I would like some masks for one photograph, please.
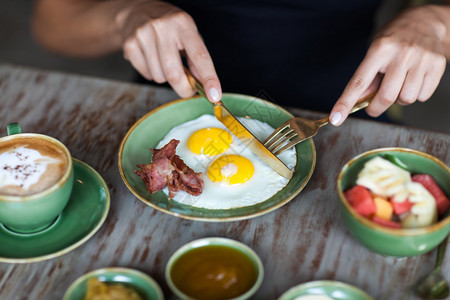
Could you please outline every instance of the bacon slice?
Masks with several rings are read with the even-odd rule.
[[[149,164],[140,164],[136,166],[141,170],[135,170],[134,173],[141,177],[148,191],[152,194],[163,189],[164,187],[168,186],[169,190],[169,198],[173,198],[178,191],[182,190],[192,195],[197,196],[203,192],[204,183],[201,172],[197,173],[187,166],[184,162],[176,153],[176,148],[180,141],[173,139],[161,149],[151,149],[153,156],[153,161]]]

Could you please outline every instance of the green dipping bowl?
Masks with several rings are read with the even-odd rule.
[[[64,296],[63,300],[83,300],[87,291],[87,282],[92,278],[97,277],[100,281],[108,283],[122,284],[127,287],[134,289],[144,300],[165,300],[161,289],[157,282],[155,281],[149,276],[142,272],[132,269],[111,267],[113,268],[103,268],[92,271],[83,275],[73,282],[66,292]]]
[[[450,196],[450,168],[438,159],[426,153],[411,149],[397,147],[376,149],[365,152],[355,157],[345,164],[338,177],[337,184],[337,188],[339,196],[339,205],[343,219],[349,231],[357,241],[369,249],[382,255],[398,257],[402,257],[419,255],[427,252],[436,247],[450,232],[450,213],[449,211],[434,224],[430,226],[418,228],[398,229],[387,228],[372,222],[356,213],[344,197],[344,191],[355,185],[358,174],[363,167],[365,162],[376,156],[389,154],[397,158],[407,166],[412,173],[422,173],[432,175],[447,196]]]
[[[196,298],[185,293],[177,285],[173,277],[172,271],[178,261],[193,251],[208,247],[224,247],[236,251],[245,256],[253,267],[256,275],[253,284],[245,292],[230,298],[224,297],[228,300],[241,300],[248,299],[253,295],[254,295],[261,285],[263,280],[264,274],[263,265],[259,257],[254,250],[242,243],[231,239],[219,237],[209,237],[207,238],[203,238],[192,241],[184,245],[172,254],[166,266],[165,274],[166,280],[171,290],[179,299],[188,300],[195,300]],[[198,270],[203,268],[201,263],[195,266]],[[211,257],[211,253],[204,255],[202,258]],[[239,263],[240,267],[244,269],[244,265]],[[223,294],[219,298],[224,300]]]
[[[277,300],[294,300],[298,297],[305,296],[327,296],[332,299],[347,300],[375,300],[362,290],[349,284],[337,281],[327,280],[320,280],[318,281],[314,281],[301,284],[293,287],[280,296]]]

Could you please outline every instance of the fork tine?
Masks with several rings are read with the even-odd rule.
[[[270,142],[267,143],[267,142],[263,144],[269,149],[274,147],[281,141],[286,140],[286,137],[295,131],[290,127],[288,127],[284,130],[278,131],[276,135],[272,137]]]
[[[284,135],[284,136],[279,138],[276,142],[272,143],[271,147],[268,149],[273,153],[275,153],[276,152],[292,139],[297,137],[298,135],[299,134],[292,129],[291,129],[289,134]]]
[[[283,131],[288,128],[290,128],[290,120],[287,121],[281,125],[269,135],[269,137],[263,142],[264,146],[268,147],[268,146],[272,144],[271,141],[276,137]]]
[[[290,148],[303,141],[304,140],[308,139],[307,138],[301,137],[297,137],[296,139],[292,140],[284,146],[282,148],[275,150],[277,151],[272,151],[273,154],[277,156],[278,155],[282,153]]]

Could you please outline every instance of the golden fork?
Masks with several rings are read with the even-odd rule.
[[[278,155],[295,145],[303,141],[316,135],[319,129],[323,126],[329,123],[329,116],[328,116],[318,120],[311,120],[299,117],[295,117],[287,121],[277,128],[263,143],[266,148],[271,151],[274,155]],[[376,93],[376,91],[359,100],[349,113],[353,113],[362,109],[368,106]]]

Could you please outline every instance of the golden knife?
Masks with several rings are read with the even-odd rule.
[[[291,170],[276,156],[269,150],[237,119],[224,105],[221,101],[212,104],[214,105],[214,112],[217,119],[221,122],[242,142],[255,154],[270,167],[283,177],[290,179],[293,174]],[[192,87],[202,96],[207,99],[203,86],[192,74],[186,67],[185,72]]]

